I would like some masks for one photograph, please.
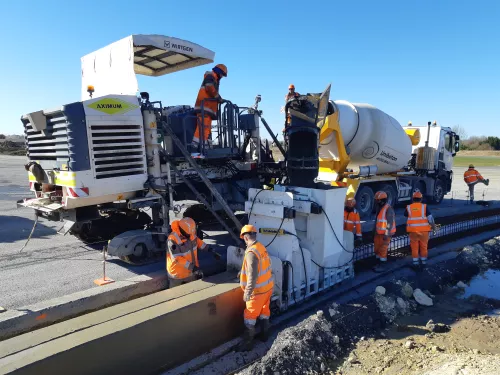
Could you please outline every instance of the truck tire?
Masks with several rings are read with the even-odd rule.
[[[359,213],[361,218],[365,218],[371,215],[373,209],[374,199],[374,193],[371,187],[364,185],[359,188],[355,197],[356,201],[356,207]]]
[[[395,205],[397,202],[397,192],[395,188],[391,185],[389,184],[385,184],[381,186],[379,190],[383,191],[387,194],[388,198],[387,197],[387,202],[391,207],[395,207]]]
[[[440,204],[443,199],[445,194],[444,185],[442,181],[440,180],[436,180],[434,186],[433,190],[432,195],[430,198],[431,203],[436,204]]]

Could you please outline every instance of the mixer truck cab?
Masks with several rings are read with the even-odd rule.
[[[386,113],[371,105],[362,103],[352,103],[342,100],[330,101],[327,118],[320,132],[320,141],[319,156],[320,160],[318,180],[331,181],[333,186],[347,186],[347,197],[356,198],[357,208],[362,218],[368,218],[374,211],[374,194],[378,191],[386,192],[389,204],[393,206],[410,202],[412,194],[417,189],[422,192],[427,202],[439,204],[451,189],[453,159],[459,147],[459,137],[449,128],[430,123],[426,126],[408,126],[402,127],[398,121]]]

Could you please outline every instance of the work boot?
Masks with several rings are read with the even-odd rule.
[[[373,271],[379,273],[384,272],[387,268],[386,262],[380,262],[378,265],[373,268]]]
[[[489,179],[485,179],[485,181],[484,181],[486,186],[490,185],[489,184]]]
[[[253,341],[255,334],[255,327],[251,327],[247,326],[246,325],[242,340],[236,349],[237,352],[249,351],[253,349]]]
[[[269,338],[269,332],[270,324],[269,319],[262,319],[260,323],[261,325],[261,330],[258,336],[258,337],[262,342],[266,342]]]

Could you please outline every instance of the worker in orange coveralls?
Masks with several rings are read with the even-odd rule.
[[[299,93],[295,91],[295,86],[292,84],[290,84],[288,93],[285,96],[285,104],[291,99],[297,97],[301,96],[300,95]],[[290,126],[289,125],[291,122],[291,117],[288,113],[286,116],[287,117],[286,122],[286,126]],[[281,111],[284,112],[285,108],[286,107],[282,107]],[[285,130],[286,129],[283,129],[283,133]]]
[[[227,77],[227,67],[223,64],[218,64],[210,71],[206,71],[195,104],[195,113],[197,113],[198,121],[198,125],[196,128],[192,143],[192,146],[197,147],[200,142],[200,138],[205,144],[208,140],[211,133],[211,129],[212,121],[217,119],[218,104],[223,100],[219,93],[219,84],[222,77]],[[201,124],[203,124],[203,134],[201,134]],[[209,99],[216,99],[214,100],[207,100]]]
[[[387,262],[388,248],[392,237],[396,231],[395,214],[393,208],[387,203],[388,197],[384,191],[379,191],[375,194],[376,210],[376,218],[374,238],[374,251],[379,263],[374,269],[375,272],[384,272]]]
[[[243,338],[237,349],[239,351],[247,351],[253,349],[253,340],[255,336],[255,328],[258,318],[262,322],[260,338],[263,342],[268,339],[271,297],[273,292],[274,284],[271,268],[271,262],[265,246],[257,241],[257,229],[252,225],[245,225],[241,230],[240,238],[244,240],[247,247],[245,251],[244,259],[240,273],[240,285],[244,294],[243,298],[246,304],[244,312],[244,319],[245,329]]]
[[[428,258],[428,249],[429,233],[431,230],[435,231],[436,227],[433,217],[427,205],[422,203],[422,193],[419,191],[415,191],[413,195],[413,203],[407,206],[404,215],[408,218],[406,229],[409,234],[411,251],[412,251],[413,265],[418,268],[420,259],[422,266],[425,266]]]
[[[169,288],[181,285],[203,277],[203,273],[199,269],[198,254],[198,250],[211,252],[216,259],[220,260],[221,256],[208,246],[200,239],[196,236],[196,225],[193,219],[186,217],[180,220],[176,220],[171,223],[171,227],[172,231],[168,237],[167,242],[167,255],[166,255],[169,284]]]
[[[350,198],[346,200],[344,211],[344,230],[347,231],[352,232],[356,237],[355,243],[358,244],[362,242],[362,236],[360,216],[355,208],[356,202],[354,198]]]
[[[489,184],[489,179],[484,179],[480,173],[476,170],[475,169],[473,164],[470,164],[468,170],[464,172],[464,180],[467,185],[468,185],[469,191],[469,197],[471,204],[474,200],[474,188],[476,184],[481,183],[485,184],[487,187]]]

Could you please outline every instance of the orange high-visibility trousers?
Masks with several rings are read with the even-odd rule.
[[[382,261],[387,261],[388,248],[390,243],[391,238],[392,237],[388,236],[387,240],[384,240],[384,235],[380,234],[375,234],[374,239],[374,251],[377,257]]]
[[[196,116],[198,117],[197,126],[194,134],[193,141],[197,143],[200,143],[201,125],[203,122],[203,142],[207,141],[211,133],[211,130],[212,120],[210,116],[206,116],[202,117],[201,115]]]
[[[265,293],[260,294],[252,295],[249,301],[246,301],[246,307],[244,311],[244,322],[246,326],[255,326],[257,318],[264,319],[269,319],[270,315],[270,306],[271,298],[273,291],[272,289]]]
[[[414,261],[419,259],[426,260],[428,256],[428,250],[429,232],[411,232],[409,234],[411,251],[412,253],[412,257]]]

